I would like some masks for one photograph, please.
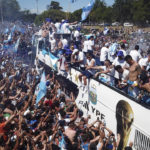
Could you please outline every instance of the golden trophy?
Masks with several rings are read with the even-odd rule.
[[[116,107],[116,112],[117,128],[117,133],[120,139],[119,143],[118,144],[117,150],[124,150],[124,149],[127,145],[129,137],[131,131],[131,127],[134,120],[134,114],[132,109],[129,103],[123,100],[122,100],[120,101],[119,101]]]

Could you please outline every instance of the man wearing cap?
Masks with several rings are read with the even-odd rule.
[[[126,56],[125,45],[123,42],[120,47],[122,48],[118,51],[122,51],[124,55],[124,58]]]
[[[112,64],[113,67],[114,65],[114,67],[118,65],[119,65],[123,68],[126,67],[127,64],[126,63],[124,59],[124,56],[123,51],[118,51],[117,56],[117,57]],[[117,71],[115,71],[115,78],[118,79],[119,79],[119,75]]]
[[[121,65],[119,66],[125,67],[126,65],[126,61],[125,63],[123,51],[118,51],[117,56],[118,57],[114,60],[113,65],[114,66]]]
[[[105,43],[104,47],[102,47],[100,54],[100,59],[101,65],[104,65],[104,61],[107,60],[108,56],[109,48],[109,43]]]

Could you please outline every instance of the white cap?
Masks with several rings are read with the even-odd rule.
[[[141,66],[147,66],[147,61],[143,60],[141,63]]]
[[[109,47],[109,43],[105,43],[106,48],[108,45]]]
[[[29,109],[24,112],[24,116],[25,116],[30,112]]]
[[[74,49],[72,55],[73,53],[73,55],[79,51],[78,49]]]

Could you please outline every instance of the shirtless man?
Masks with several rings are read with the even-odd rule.
[[[138,77],[141,71],[140,65],[136,62],[134,61],[130,55],[128,55],[125,57],[125,61],[130,65],[129,70],[129,81],[134,82],[135,84],[139,84],[138,83],[139,78]]]
[[[129,70],[129,79],[127,83],[129,84],[128,93],[129,95],[135,98],[137,97],[139,93],[138,84],[139,80],[139,76],[141,71],[140,65],[136,62],[134,61],[130,55],[128,55],[125,57],[125,61],[130,65]]]
[[[67,129],[66,127],[64,134],[68,137],[71,142],[73,142],[74,138],[76,134],[75,125],[72,123],[70,123],[68,127]]]

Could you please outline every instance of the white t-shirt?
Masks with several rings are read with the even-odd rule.
[[[54,49],[56,45],[56,40],[54,39],[50,40],[52,39],[49,40],[51,44],[51,50],[55,50]]]
[[[131,50],[130,54],[133,60],[137,62],[142,58],[140,53],[136,50]]]
[[[60,70],[66,71],[65,70],[65,65],[66,59],[62,54],[60,57]]]
[[[83,45],[84,47],[83,48],[83,52],[87,52],[88,50],[88,41],[86,41],[88,40],[84,41]]]
[[[124,59],[122,60],[121,61],[118,57],[114,60],[113,65],[115,66],[119,65],[123,67],[127,66],[127,64]],[[116,70],[115,73],[115,78],[119,79],[119,74]]]
[[[119,65],[123,67],[127,65],[124,59],[120,60],[118,57],[114,60],[113,65],[115,66]]]
[[[74,37],[76,38],[76,41],[78,41],[80,36],[80,33],[77,29],[74,33]]]
[[[121,81],[125,80],[128,80],[129,71],[126,69],[125,68],[122,74],[119,74],[121,79],[123,80]]]
[[[87,62],[88,66],[91,66],[92,62],[94,62],[94,66],[96,66],[96,63],[94,58],[93,58],[90,60],[87,59]],[[95,70],[93,69],[89,69],[88,71],[92,74],[94,75],[95,74]]]
[[[143,66],[147,66],[148,64],[148,59],[146,58],[141,58],[138,63],[142,69]]]
[[[100,57],[100,61],[105,61],[108,57],[108,55],[109,49],[105,47],[102,47]]]
[[[83,60],[83,63],[80,64],[80,67],[84,67],[86,63],[86,58],[83,52],[80,51],[78,55],[78,60]]]
[[[60,27],[61,23],[57,22],[56,24],[55,22],[55,26],[57,30],[57,33],[61,32],[60,31]]]
[[[68,34],[72,33],[71,32],[69,28],[69,23],[65,23],[62,25],[62,29],[63,33]]]
[[[68,43],[67,39],[63,39],[62,41],[63,47],[61,48],[65,49],[63,48],[68,45]]]
[[[90,40],[89,39],[87,44],[88,46],[88,50],[92,50],[92,46],[94,46],[94,41]]]
[[[41,36],[43,31],[42,30],[41,28],[38,33],[39,36]]]

